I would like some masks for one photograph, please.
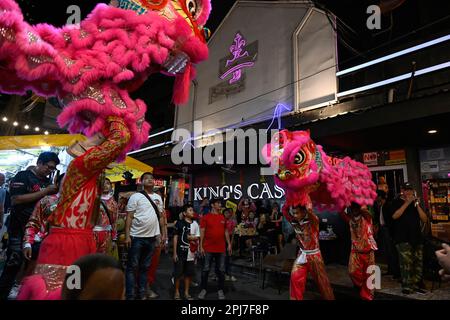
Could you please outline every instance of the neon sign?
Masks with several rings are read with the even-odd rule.
[[[229,49],[232,55],[232,59],[227,59],[225,67],[226,67],[226,71],[219,77],[223,80],[232,74],[232,78],[227,83],[231,84],[235,83],[241,80],[242,74],[242,69],[254,66],[256,57],[256,55],[252,57],[246,49],[246,41],[244,37],[238,32],[235,35],[233,43]]]

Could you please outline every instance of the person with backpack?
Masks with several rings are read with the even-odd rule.
[[[126,227],[126,244],[129,249],[126,271],[126,298],[129,300],[136,299],[147,300],[147,273],[151,264],[152,256],[157,245],[164,244],[166,237],[163,217],[157,205],[153,199],[160,198],[158,199],[162,204],[162,200],[158,195],[153,192],[154,184],[154,179],[152,173],[146,172],[141,176],[141,180],[144,190],[136,193],[130,197],[126,208],[127,212]],[[138,292],[135,297],[136,274],[138,277]]]

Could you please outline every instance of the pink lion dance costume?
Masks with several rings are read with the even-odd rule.
[[[291,274],[291,299],[302,299],[308,271],[312,273],[322,295],[326,299],[332,298],[332,293],[319,248],[318,237],[318,220],[312,213],[313,205],[320,211],[327,210],[340,212],[354,202],[362,206],[371,205],[376,197],[375,186],[371,179],[371,174],[366,166],[349,158],[339,159],[328,156],[323,150],[321,146],[314,143],[310,137],[309,131],[298,131],[292,132],[283,130],[273,136],[272,141],[264,147],[262,153],[275,171],[275,183],[284,189],[286,194],[286,202],[283,208],[283,213],[286,218],[293,226],[300,244],[301,248],[298,258],[294,264]],[[295,221],[289,212],[291,207],[305,206],[310,214],[304,223]]]
[[[79,24],[57,28],[46,24],[30,25],[25,22],[18,5],[13,0],[0,0],[0,93],[24,94],[29,90],[46,97],[57,96],[64,107],[58,118],[59,126],[67,126],[70,133],[83,133],[88,136],[103,136],[103,141],[72,161],[64,178],[59,205],[50,219],[52,227],[49,235],[42,244],[35,275],[25,280],[18,299],[58,299],[67,267],[81,256],[95,252],[95,244],[92,230],[97,220],[99,195],[98,178],[107,165],[116,160],[123,160],[127,152],[138,147],[147,140],[150,126],[145,120],[146,106],[142,100],[132,100],[127,93],[138,88],[152,73],[159,72],[176,77],[173,98],[174,104],[182,104],[188,100],[190,82],[195,76],[194,64],[207,59],[208,51],[202,28],[206,22],[211,9],[210,0],[115,0],[115,7],[99,3],[88,17]]]

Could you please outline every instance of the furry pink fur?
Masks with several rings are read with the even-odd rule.
[[[188,55],[190,60],[184,74],[176,75],[173,100],[177,105],[188,101],[190,83],[195,74],[194,64],[207,59],[208,49],[203,39],[198,38],[184,18],[180,16],[170,21],[153,10],[139,16],[133,11],[116,8],[103,4],[98,4],[88,17],[78,26],[73,25],[56,28],[47,24],[31,26],[25,22],[17,4],[11,0],[0,0],[0,28],[6,31],[7,37],[0,36],[0,61],[3,67],[0,71],[0,81],[0,91],[7,93],[22,94],[29,90],[44,96],[57,96],[63,101],[68,101],[58,119],[60,126],[67,126],[71,133],[82,133],[91,136],[102,128],[106,118],[111,115],[117,115],[124,118],[132,133],[130,143],[121,155],[122,160],[128,151],[138,147],[147,140],[150,125],[146,122],[139,126],[145,114],[146,107],[143,101],[134,101],[130,99],[126,88],[136,89],[151,73],[161,71],[161,66],[171,53],[182,51]],[[199,24],[204,25],[211,9],[209,0],[203,0]],[[121,101],[114,103],[112,97],[120,96]],[[92,87],[97,89],[93,94]]]
[[[303,131],[290,132],[283,129],[279,134],[274,136],[272,142],[264,147],[262,152],[267,161],[274,167],[278,161],[278,168],[274,178],[277,185],[283,188],[286,192],[286,204],[283,209],[287,210],[291,205],[304,205],[310,207],[314,205],[320,210],[339,211],[355,202],[361,205],[372,205],[376,195],[376,187],[371,178],[371,173],[365,165],[349,158],[340,159],[329,157],[323,150],[321,146],[315,144],[310,138],[309,132]]]

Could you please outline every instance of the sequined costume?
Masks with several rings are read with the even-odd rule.
[[[28,246],[31,247],[36,241],[39,242],[43,240],[47,235],[49,230],[48,219],[56,207],[58,202],[59,196],[58,194],[54,194],[45,197],[40,200],[37,204],[25,227],[24,241],[24,246]]]
[[[97,252],[105,254],[112,254],[112,241],[115,241],[117,238],[117,231],[116,224],[118,212],[118,206],[113,197],[109,195],[105,196],[102,195],[101,199],[102,203],[100,207],[99,219],[93,230],[94,232],[94,237],[96,242]]]
[[[360,288],[360,297],[364,300],[373,300],[374,296],[374,289],[368,289],[367,281],[371,273],[369,266],[375,266],[375,252],[377,249],[377,245],[373,235],[373,227],[371,215],[368,211],[362,209],[362,214],[356,217],[351,217],[343,212],[340,212],[340,216],[349,224],[350,228],[352,245],[348,268],[349,275],[354,285]]]
[[[82,155],[74,159],[69,165],[61,187],[59,203],[49,220],[51,226],[49,234],[42,243],[34,275],[25,279],[19,294],[21,299],[59,299],[61,288],[66,272],[67,267],[82,256],[93,253],[97,251],[93,233],[93,228],[98,219],[100,203],[100,190],[99,177],[106,166],[117,158],[129,141],[130,133],[123,120],[116,117],[110,117],[106,120],[108,125],[103,131],[106,140],[98,146],[92,147]]]
[[[300,245],[299,255],[295,261],[291,272],[290,287],[290,296],[291,300],[303,300],[304,293],[307,280],[308,273],[310,273],[315,282],[318,287],[320,293],[325,300],[334,300],[334,295],[326,272],[324,263],[321,254],[319,246],[319,218],[309,209],[304,219],[297,221],[290,215],[285,215],[288,220],[294,229],[298,241]]]

